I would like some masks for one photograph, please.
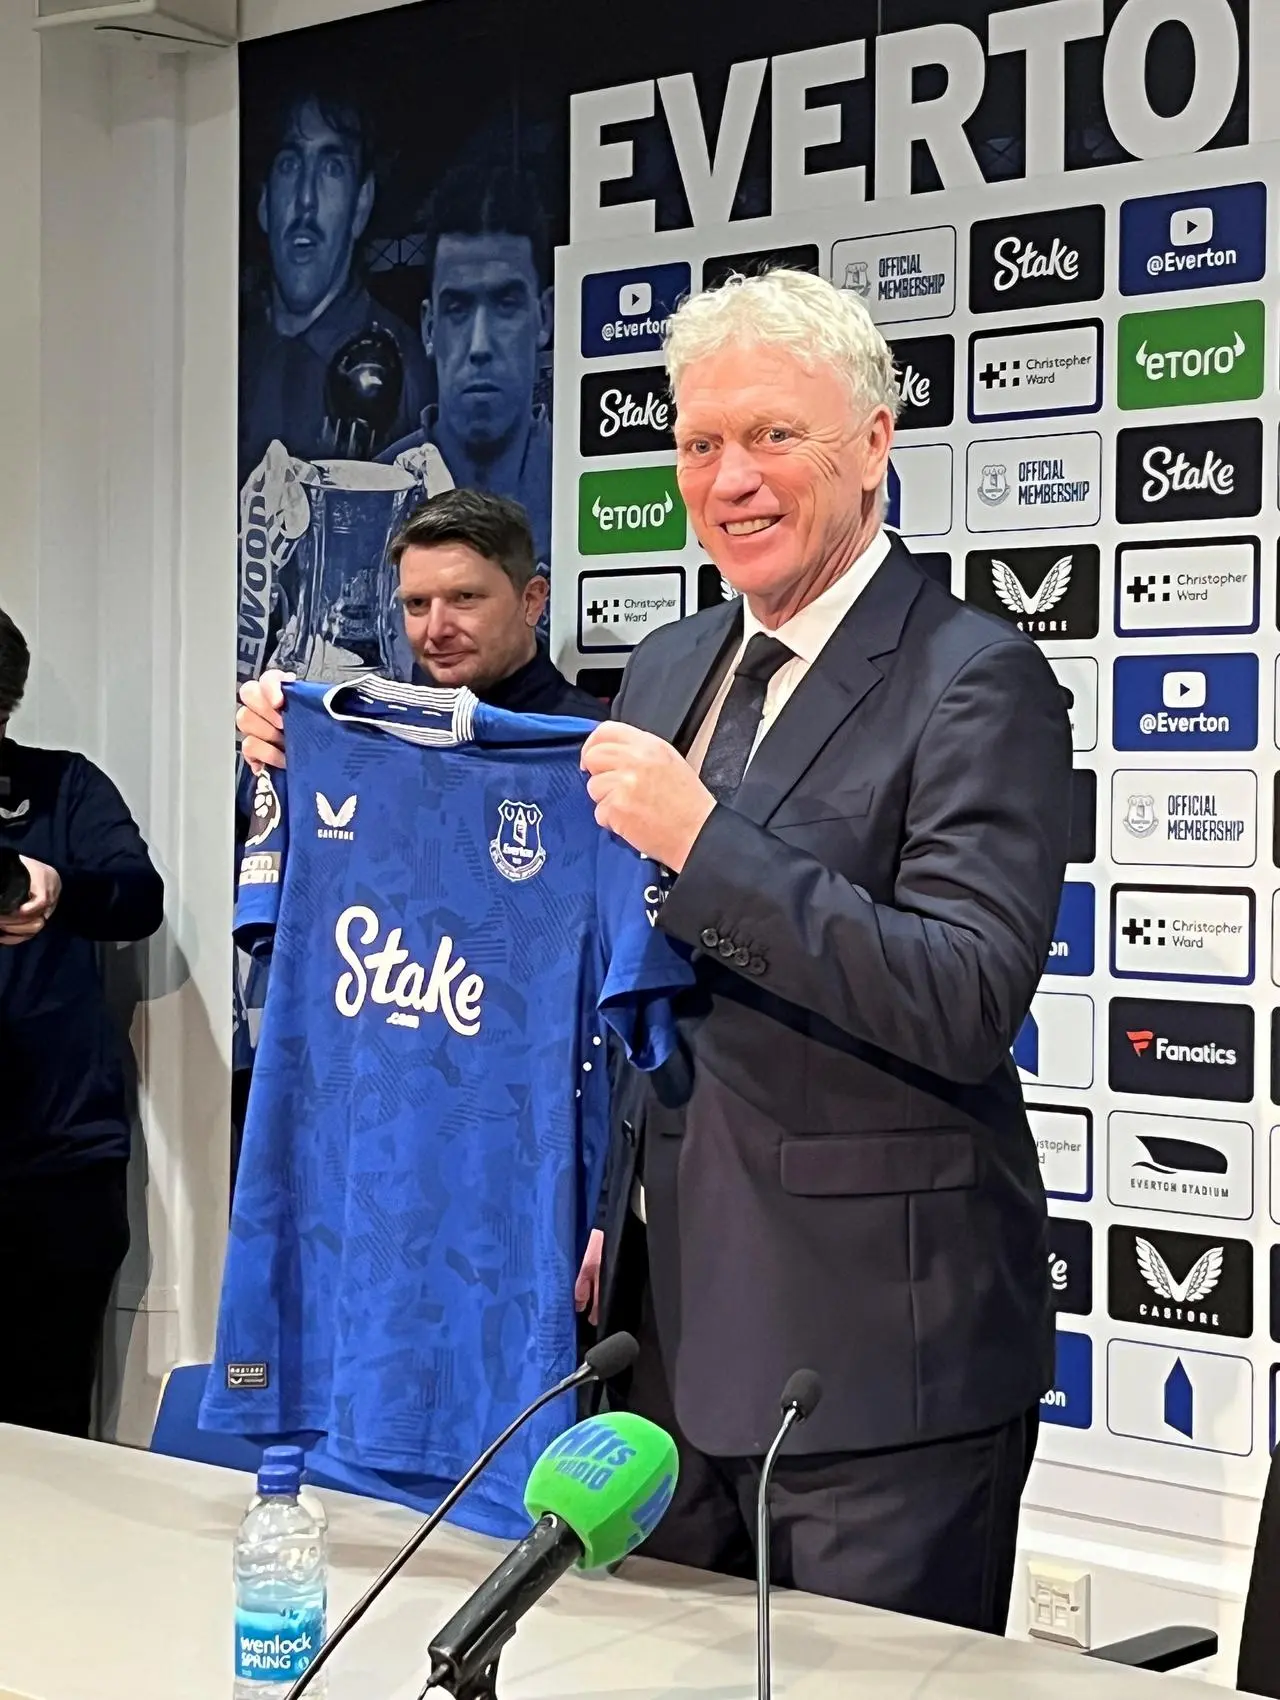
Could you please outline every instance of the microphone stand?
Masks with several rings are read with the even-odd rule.
[[[769,1599],[770,1581],[770,1540],[771,1528],[768,1501],[768,1492],[778,1455],[790,1431],[803,1418],[798,1404],[792,1403],[785,1411],[781,1426],[765,1458],[757,1496],[757,1655],[758,1669],[757,1700],[771,1700],[771,1628]]]

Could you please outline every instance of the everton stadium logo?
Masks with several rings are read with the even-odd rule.
[[[265,768],[257,778],[251,806],[251,830],[246,840],[246,846],[253,846],[263,842],[279,825],[281,820],[281,807],[279,798],[268,772]]]
[[[504,799],[499,808],[497,833],[489,845],[492,860],[499,873],[508,880],[519,883],[537,874],[546,860],[546,852],[541,840],[540,827],[543,815],[538,805]]]
[[[1130,795],[1124,820],[1127,830],[1134,836],[1145,839],[1158,827],[1159,820],[1155,807],[1154,798],[1150,795]]]
[[[1004,464],[997,463],[983,466],[977,492],[980,499],[989,506],[999,505],[1005,501],[1010,492],[1007,468]]]

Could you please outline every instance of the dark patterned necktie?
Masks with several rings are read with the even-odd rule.
[[[727,803],[740,787],[761,722],[769,680],[787,662],[794,659],[794,653],[780,641],[759,632],[750,639],[735,671],[734,678],[723,704],[700,769],[701,780],[718,802]]]

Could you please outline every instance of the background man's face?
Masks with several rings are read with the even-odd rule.
[[[373,178],[360,179],[357,154],[351,143],[326,122],[314,101],[299,108],[287,137],[274,159],[259,201],[258,220],[268,240],[276,287],[288,310],[296,314],[308,314],[346,284],[355,243],[366,226],[373,201]]]
[[[436,365],[441,417],[453,433],[475,454],[501,446],[530,415],[539,351],[549,337],[550,291],[540,292],[529,238],[499,232],[474,235],[443,234],[437,242],[430,304],[424,304],[424,339]]]
[[[399,564],[399,593],[407,640],[416,659],[438,685],[449,687],[467,686],[478,692],[508,676],[531,657],[531,636],[547,596],[546,580],[536,576],[523,590],[518,590],[502,568],[463,542],[407,547]]]

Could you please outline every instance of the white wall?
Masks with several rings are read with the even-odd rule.
[[[209,1355],[227,1195],[231,794],[230,723],[234,677],[235,591],[234,383],[237,143],[235,58],[230,52],[177,57],[63,32],[37,40],[23,5],[0,5],[0,143],[10,167],[0,187],[1,370],[0,453],[6,488],[0,547],[0,599],[28,629],[38,661],[22,733],[35,741],[72,743],[102,762],[126,791],[170,885],[167,927],[146,951],[112,965],[123,990],[136,968],[145,999],[132,1025],[142,1070],[135,1246],[122,1285],[106,1399],[108,1432],[145,1444],[160,1377],[170,1364]],[[1034,1471],[1024,1516],[1023,1549],[1092,1568],[1094,1643],[1173,1621],[1203,1623],[1221,1632],[1225,1649],[1212,1674],[1230,1682],[1257,1505],[1247,1499],[1154,1487],[1044,1464]],[[242,33],[247,39],[401,3],[405,0],[242,0]],[[1026,1620],[1019,1588],[1011,1626]]]

